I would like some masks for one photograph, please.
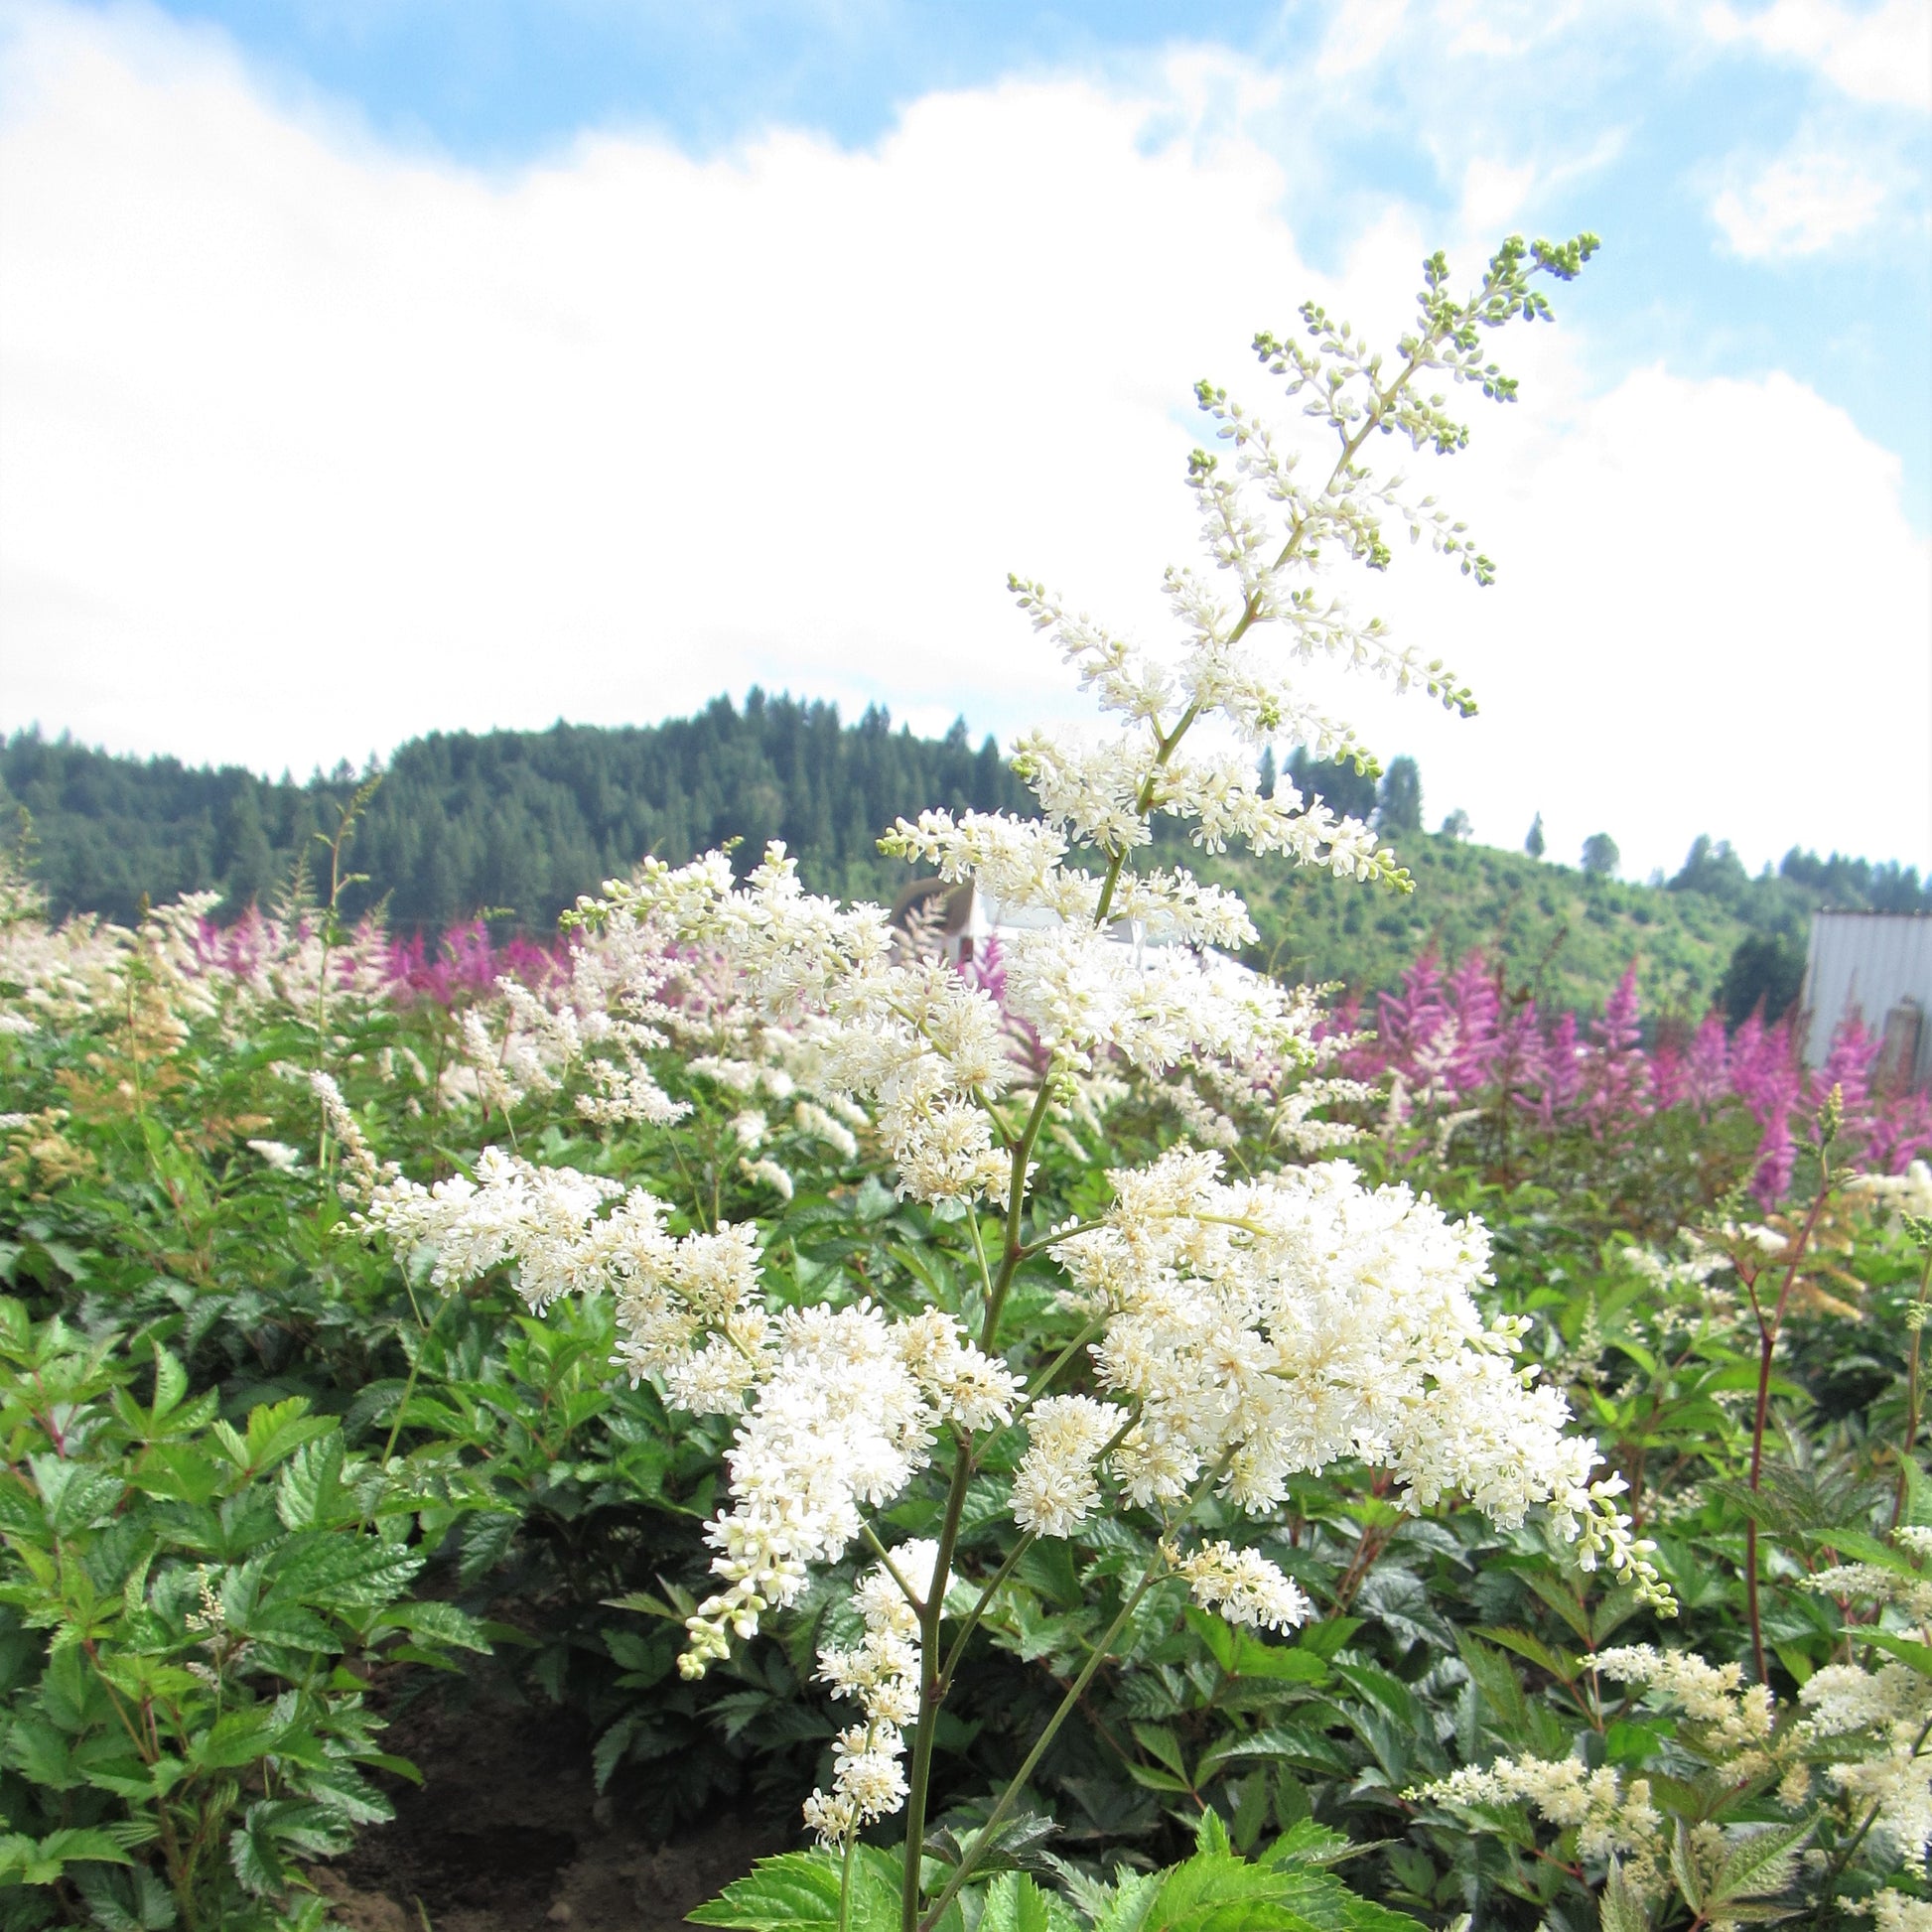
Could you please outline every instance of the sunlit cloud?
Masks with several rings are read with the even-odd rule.
[[[1760,259],[1812,254],[1864,230],[1879,218],[1887,200],[1887,187],[1847,156],[1823,152],[1781,156],[1740,187],[1725,188],[1715,200],[1712,213],[1729,245],[1740,257]]]
[[[1837,4],[1835,0],[1776,0],[1770,6],[1747,12],[1722,0],[1703,14],[1707,31],[1721,43],[1743,42],[1764,52],[1811,65],[1847,94],[1859,99],[1932,109],[1932,11],[1920,0],[1883,0],[1876,6],[1861,8]]]
[[[1408,0],[1341,0],[1324,38],[1316,63],[1317,77],[1332,78],[1354,73],[1375,64],[1401,27],[1408,11]]]

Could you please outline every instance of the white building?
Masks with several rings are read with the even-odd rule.
[[[1058,914],[1040,907],[1007,906],[969,882],[954,884],[928,877],[908,883],[897,897],[890,914],[891,925],[909,936],[916,928],[924,945],[940,950],[955,966],[984,958],[987,940],[1003,932],[1058,926]],[[1128,948],[1136,966],[1144,963],[1148,954],[1177,943],[1171,930],[1161,930],[1146,921],[1119,919],[1107,927],[1107,939]],[[1212,948],[1187,948],[1205,963],[1246,975],[1253,970]]]
[[[1895,1079],[1914,1089],[1932,1085],[1932,915],[1819,911],[1812,923],[1802,1004],[1806,1018],[1805,1058],[1813,1066],[1824,1064],[1838,1027],[1853,1014],[1883,1038],[1878,1077]]]

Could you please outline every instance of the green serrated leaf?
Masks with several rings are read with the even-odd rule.
[[[1040,1888],[1030,1875],[1011,1870],[995,1876],[985,1888],[978,1932],[1080,1932],[1079,1920],[1061,1898]]]
[[[1688,1823],[1680,1816],[1675,1821],[1669,1845],[1669,1859],[1672,1871],[1686,1904],[1700,1917],[1704,1916],[1704,1880],[1698,1869],[1691,1843]]]
[[[490,1639],[480,1622],[453,1604],[433,1600],[404,1603],[383,1612],[376,1618],[377,1626],[402,1627],[419,1641],[445,1644],[488,1654],[492,1647]]]
[[[1165,1726],[1151,1724],[1135,1724],[1133,1733],[1144,1749],[1180,1780],[1180,1789],[1187,1789],[1185,1763],[1177,1740],[1173,1731]]]
[[[721,1895],[685,1915],[693,1923],[734,1928],[744,1932],[784,1932],[793,1927],[837,1928],[842,1874],[837,1857],[817,1849],[811,1852],[785,1854],[759,1861],[751,1873],[727,1887]],[[893,1861],[872,1848],[858,1847],[853,1862],[849,1922],[850,1932],[893,1932],[898,1921],[898,1897]]]
[[[299,1446],[287,1460],[276,1483],[276,1510],[281,1521],[290,1531],[319,1528],[337,1518],[344,1495],[341,1481],[344,1448],[339,1430]]]
[[[1848,1627],[1843,1633],[1856,1641],[1868,1644],[1900,1661],[1920,1676],[1932,1676],[1932,1647],[1923,1642],[1871,1627],[1863,1625]]]
[[[1811,1835],[1815,1821],[1808,1820],[1789,1825],[1739,1826],[1725,1832],[1725,1855],[1723,1864],[1712,1875],[1703,1905],[1709,1911],[1738,1900],[1760,1898],[1784,1889],[1790,1880],[1796,1849]]]
[[[96,1828],[69,1828],[57,1831],[40,1841],[38,1849],[39,1860],[60,1865],[82,1862],[130,1864],[132,1861],[126,1850],[104,1831]]]
[[[1609,1862],[1604,1888],[1599,1905],[1599,1932],[1649,1932],[1648,1914],[1641,1898],[1625,1877],[1620,1862],[1613,1858]]]
[[[1574,1684],[1581,1671],[1581,1660],[1574,1653],[1554,1650],[1532,1634],[1513,1627],[1478,1626],[1478,1635],[1536,1665],[1565,1684]]]

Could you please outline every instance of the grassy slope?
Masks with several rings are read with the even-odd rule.
[[[1407,897],[1291,868],[1284,861],[1226,857],[1201,861],[1200,871],[1244,892],[1262,936],[1261,959],[1286,978],[1339,981],[1364,992],[1392,987],[1431,941],[1451,962],[1476,945],[1505,962],[1511,985],[1530,985],[1547,1007],[1593,1009],[1634,958],[1647,1012],[1700,1015],[1709,1007],[1734,947],[1749,927],[1721,901],[1704,894],[1601,881],[1528,856],[1429,834],[1409,834],[1398,842],[1400,857],[1417,881]]]

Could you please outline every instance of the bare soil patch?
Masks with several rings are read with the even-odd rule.
[[[384,1779],[397,1814],[392,1823],[366,1829],[349,1855],[310,1871],[338,1921],[354,1932],[657,1932],[681,1926],[688,1911],[750,1868],[755,1859],[785,1848],[794,1835],[777,1817],[721,1814],[666,1845],[629,1820],[622,1790],[595,1791],[587,1726],[570,1713],[504,1700],[456,1704],[424,1699],[399,1712],[383,1740],[386,1748],[410,1758],[424,1773],[424,1785]]]

